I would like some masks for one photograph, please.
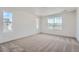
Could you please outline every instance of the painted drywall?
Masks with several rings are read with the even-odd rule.
[[[48,16],[43,17],[42,16],[40,20],[41,22],[41,27],[40,31],[44,33],[53,34],[66,36],[75,37],[75,33],[76,29],[75,31],[76,23],[76,12],[75,11],[71,11],[73,12],[69,12],[60,14],[54,14],[57,15],[61,15],[63,18],[63,26],[62,24],[63,29],[62,30],[58,30],[48,29],[48,21],[47,23],[48,19]]]
[[[76,37],[79,42],[79,8],[77,8],[77,14],[76,12],[77,16],[76,27]]]
[[[29,11],[24,10],[24,7],[23,9],[21,8],[17,9],[19,8],[15,9],[17,8],[0,8],[0,21],[2,22],[2,13],[5,11],[8,11],[13,13],[13,28],[12,26],[13,30],[9,32],[3,32],[2,27],[2,23],[1,23],[0,22],[1,28],[0,26],[1,31],[0,34],[1,32],[0,37],[0,43],[12,40],[22,37],[26,37],[24,36],[28,37],[27,36],[35,34],[39,32],[38,28],[39,29],[38,25],[39,26],[38,22],[39,24],[39,20],[38,17],[29,13],[27,12]]]

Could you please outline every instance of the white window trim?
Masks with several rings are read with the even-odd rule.
[[[56,28],[52,26],[50,29],[49,24],[48,22],[48,29],[53,30],[63,30],[63,16],[49,16],[48,19],[49,22],[50,17],[62,17],[62,22],[61,29],[56,29]]]

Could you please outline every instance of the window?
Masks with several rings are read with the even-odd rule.
[[[61,30],[62,28],[62,16],[51,16],[53,17],[49,17],[48,20],[48,28],[50,29],[54,29]]]
[[[10,12],[3,12],[3,31],[6,32],[13,30],[12,29],[12,13]]]

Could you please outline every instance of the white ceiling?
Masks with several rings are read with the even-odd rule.
[[[17,7],[13,9],[17,10],[23,10],[33,14],[37,16],[45,16],[54,14],[63,12],[64,10],[67,11],[71,11],[76,10],[76,7]],[[12,9],[14,8],[10,8]]]
[[[45,16],[53,14],[60,13],[64,11],[64,10],[67,11],[73,11],[77,9],[74,7],[30,7],[32,8],[27,8],[27,11],[35,15],[40,16]]]

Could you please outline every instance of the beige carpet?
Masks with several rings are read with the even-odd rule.
[[[1,44],[0,45],[0,51],[3,52],[79,52],[79,43],[75,40],[71,38],[67,38],[58,36],[54,36],[46,34],[38,34],[36,35],[35,35],[28,37],[23,38],[8,42]]]

